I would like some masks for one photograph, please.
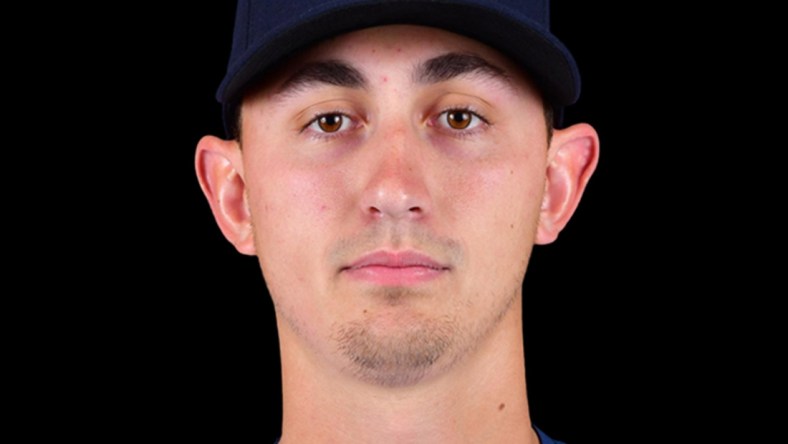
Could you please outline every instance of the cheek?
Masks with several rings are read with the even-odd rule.
[[[540,167],[544,162],[544,157],[529,154],[528,150],[511,148],[497,155],[465,162],[459,167],[453,165],[446,173],[450,185],[441,187],[449,191],[444,198],[454,206],[454,213],[465,218],[484,220],[498,228],[516,228],[531,219],[538,216],[544,184],[544,169]]]
[[[319,252],[327,248],[329,227],[333,225],[342,201],[343,184],[340,176],[327,169],[314,168],[303,162],[287,159],[285,155],[273,150],[266,152],[261,148],[255,154],[251,153],[245,163],[245,169],[248,192],[247,196],[253,220],[255,241],[259,262],[268,284],[274,298],[293,292],[300,294],[311,294],[315,289],[314,277],[322,274]],[[272,146],[289,146],[279,143]]]
[[[511,148],[502,151],[501,155],[470,163],[462,168],[455,168],[451,174],[453,186],[444,188],[454,190],[444,197],[452,208],[452,214],[458,229],[456,233],[461,236],[468,249],[475,252],[468,257],[477,262],[471,268],[486,276],[503,274],[517,279],[524,271],[534,239],[544,185],[544,157],[527,150]]]
[[[301,169],[283,164],[274,165],[269,163],[270,168],[261,168],[261,172],[256,177],[248,195],[257,237],[272,242],[296,242],[308,245],[318,241],[314,237],[335,214],[342,195],[342,182],[340,177],[321,171],[310,169]]]

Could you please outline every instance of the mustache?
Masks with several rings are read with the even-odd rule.
[[[429,256],[442,263],[450,264],[453,268],[461,264],[464,258],[462,244],[455,239],[437,235],[428,228],[420,225],[412,224],[403,225],[397,224],[375,224],[356,235],[340,239],[330,248],[329,255],[330,263],[338,268],[344,267],[363,254],[382,249],[395,250],[416,250]]]

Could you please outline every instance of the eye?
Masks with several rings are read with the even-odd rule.
[[[485,121],[481,116],[467,109],[454,109],[443,112],[438,119],[438,123],[448,129],[455,130],[469,130],[474,128]]]
[[[459,111],[450,111],[446,113],[446,118],[448,125],[454,129],[465,129],[471,124],[472,118],[471,114],[469,112]]]
[[[314,131],[324,133],[335,133],[349,128],[351,124],[351,119],[346,115],[339,113],[330,113],[317,116],[307,127]]]

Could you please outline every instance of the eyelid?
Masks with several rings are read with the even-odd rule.
[[[354,112],[336,110],[334,111],[321,111],[313,113],[311,118],[307,123],[303,125],[299,133],[319,142],[328,142],[340,138],[349,137],[357,130],[362,127],[364,123],[364,119]],[[334,132],[327,132],[310,127],[317,125],[319,120],[324,116],[339,115],[348,123],[343,123],[343,127],[347,124],[346,128],[341,128]]]
[[[311,96],[305,99],[300,109],[294,116],[295,129],[302,133],[309,125],[322,116],[335,114],[348,118],[357,123],[362,122],[364,118],[363,110],[360,106],[357,99],[342,96],[338,97],[333,95],[324,97],[317,96],[315,97]]]
[[[316,122],[321,118],[327,116],[335,115],[339,115],[353,122],[357,121],[349,113],[342,111],[337,110],[335,111],[323,111],[314,113],[309,121],[301,127],[301,132],[307,130],[310,126]]]
[[[476,107],[468,105],[462,106],[449,106],[442,110],[438,115],[439,116],[443,115],[449,112],[456,111],[469,113],[479,118],[483,123],[489,124],[489,121]]]
[[[462,137],[475,135],[477,133],[484,130],[491,125],[490,120],[475,107],[471,105],[461,105],[459,106],[447,106],[437,113],[434,118],[430,119],[429,124],[431,126],[440,128],[455,136]],[[442,123],[448,112],[465,112],[471,114],[474,118],[479,119],[479,123],[470,128],[462,129],[455,129],[449,128]],[[484,126],[481,128],[478,126]]]

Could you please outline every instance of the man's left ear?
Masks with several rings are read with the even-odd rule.
[[[588,182],[597,165],[599,154],[599,138],[594,128],[587,124],[577,124],[565,129],[555,130],[549,150],[546,177],[545,192],[543,197],[535,242],[539,244],[548,244],[554,241],[560,232],[566,225],[577,207]]]

